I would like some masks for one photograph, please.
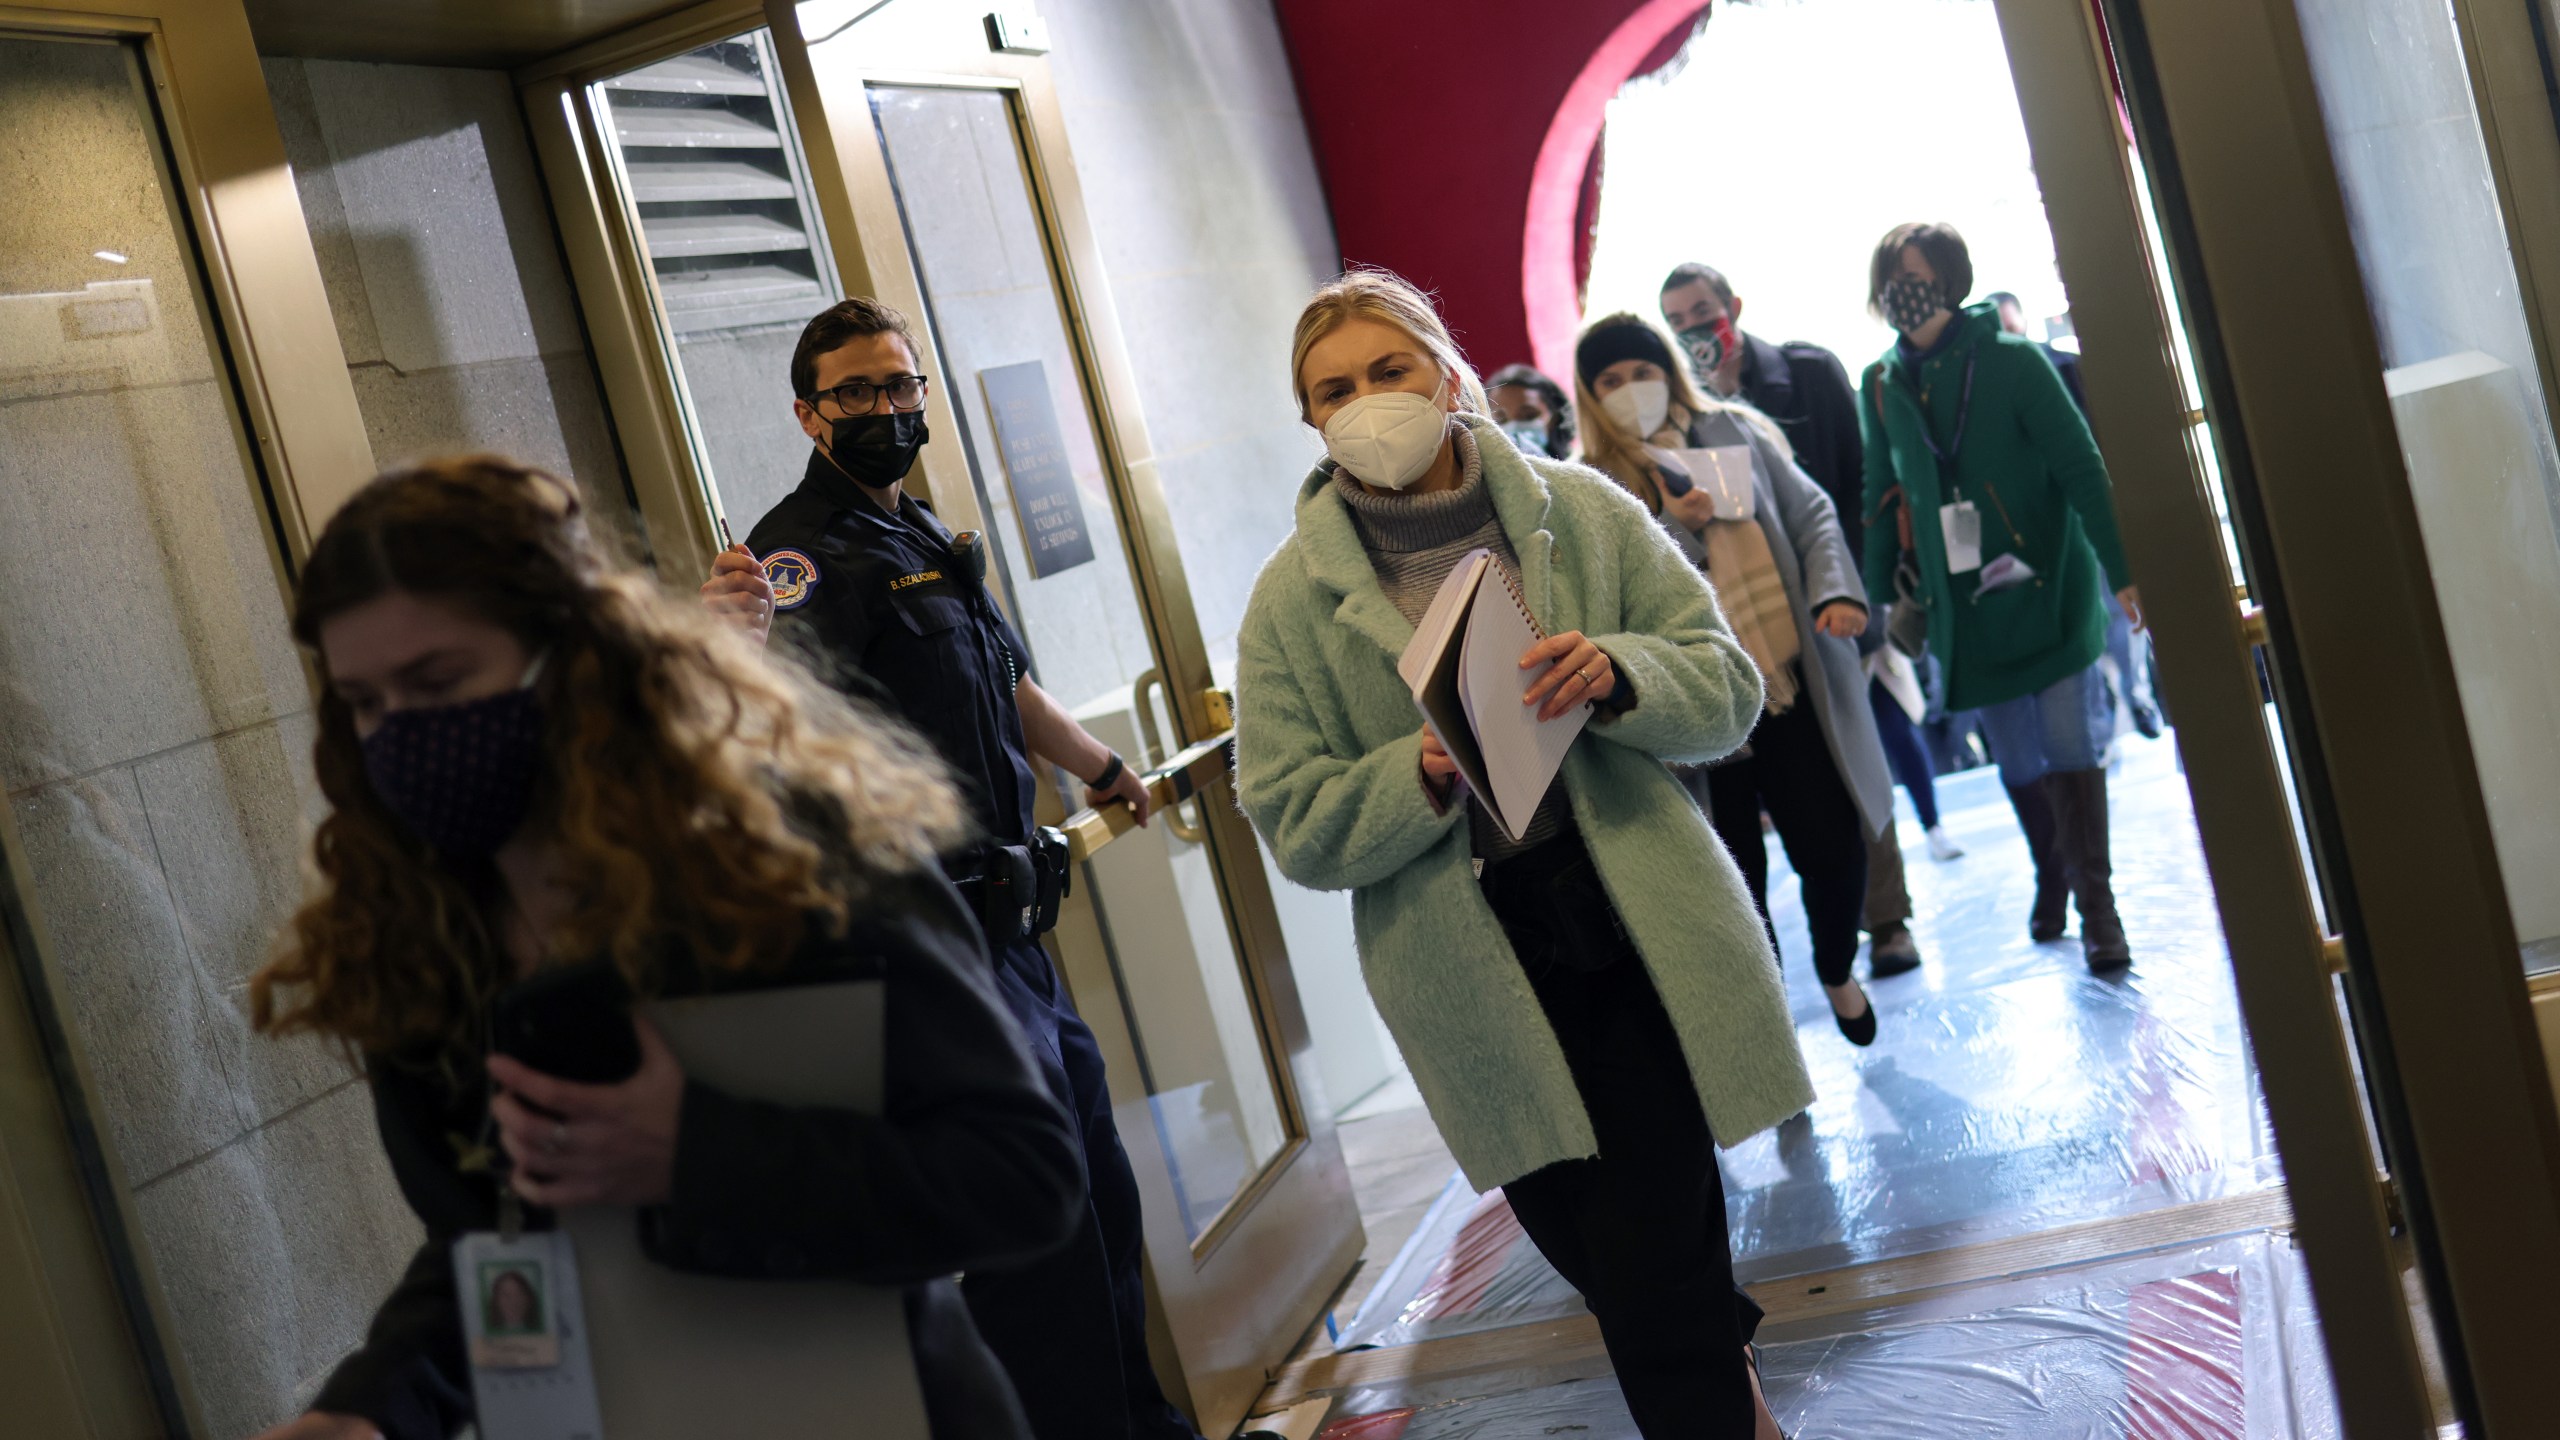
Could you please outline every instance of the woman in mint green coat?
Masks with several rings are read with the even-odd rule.
[[[1591,1304],[1638,1428],[1647,1437],[1768,1435],[1744,1357],[1759,1311],[1733,1286],[1715,1144],[1732,1145],[1806,1108],[1812,1095],[1768,943],[1738,871],[1665,761],[1704,763],[1740,745],[1763,707],[1762,681],[1697,572],[1625,490],[1586,468],[1520,454],[1485,416],[1481,390],[1428,301],[1392,275],[1356,271],[1320,289],[1299,320],[1292,370],[1303,416],[1324,431],[1329,457],[1300,486],[1295,528],[1263,568],[1242,625],[1236,698],[1238,797],[1285,875],[1312,888],[1351,889],[1363,975],[1449,1147],[1477,1186],[1501,1185],[1529,1237]],[[1541,716],[1587,705],[1594,711],[1541,805],[1516,840],[1468,795],[1396,670],[1422,611],[1462,555],[1490,549],[1547,636],[1523,660]]]
[[[2105,651],[2111,590],[2138,629],[2142,614],[2119,541],[2107,473],[2086,421],[2050,361],[2031,340],[2005,332],[1993,304],[1956,309],[1973,285],[1969,251],[1952,226],[1908,223],[1886,234],[1871,259],[1869,306],[1900,333],[1895,346],[1864,372],[1859,406],[1865,442],[1866,578],[1870,591],[1926,612],[1929,650],[1945,669],[1948,711],[1977,710],[2033,856],[2038,887],[2028,929],[2038,943],[2061,938],[2067,898],[2079,904],[2085,961],[2094,972],[2121,969],[2132,957],[2112,892],[2104,750],[2113,718],[2097,663]]]

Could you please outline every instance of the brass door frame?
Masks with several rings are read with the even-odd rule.
[[[1198,795],[1229,924],[1266,1040],[1266,1059],[1290,1140],[1196,1243],[1184,1236],[1161,1155],[1134,1136],[1129,1148],[1147,1204],[1149,1255],[1191,1254],[1191,1275],[1152,1272],[1153,1289],[1178,1300],[1216,1276],[1251,1274],[1277,1308],[1311,1322],[1356,1260],[1362,1242],[1331,1116],[1303,1098],[1316,1086],[1313,1050],[1253,834],[1234,804],[1217,742],[1229,725],[1192,604],[1171,519],[1067,143],[1063,117],[1044,59],[992,52],[975,13],[949,15],[949,43],[901,49],[893,66],[855,63],[842,45],[811,50],[791,0],[712,0],[514,73],[661,576],[687,589],[719,549],[710,519],[711,489],[687,442],[678,368],[654,321],[653,275],[584,92],[591,82],[760,26],[768,28],[833,258],[846,293],[871,293],[922,322],[928,314],[865,90],[874,83],[1001,91],[1013,108],[1024,171],[1043,222],[1065,322],[1143,613],[1182,751],[1149,778],[1162,799]],[[1247,1313],[1222,1313],[1172,1334],[1158,1304],[1156,1345],[1181,1363],[1158,1367],[1205,1427],[1230,1429],[1298,1336],[1257,1334]],[[1052,947],[1075,994],[1117,997],[1116,982],[1092,904],[1081,891],[1067,902]],[[1148,1117],[1134,1038],[1116,1000],[1084,1007],[1112,1077],[1115,1108],[1132,1123]],[[968,455],[952,444],[926,447],[920,469],[927,494],[954,527],[985,527]],[[1130,827],[1088,811],[1067,822],[1086,854]],[[930,391],[927,420],[941,435],[962,435],[949,385]],[[884,7],[847,6],[855,24]]]
[[[2475,1436],[2534,1434],[2560,1406],[2560,1371],[2549,1364],[2542,1313],[2560,1277],[2560,1131],[2500,870],[2326,134],[2291,0],[2102,0],[2195,347],[2288,729],[2307,822],[2344,940],[2338,953],[2380,1134],[2396,1165],[2388,1193],[2407,1217],[2457,1412]],[[2244,744],[2231,704],[2247,659],[2227,604],[2214,614],[2192,536],[2182,545],[2169,486],[2139,483],[2122,492],[2129,549],[2157,587],[2161,667],[2179,698],[2181,732],[2216,873],[2269,889],[2225,891],[2225,914],[2271,1102],[2293,1112],[2285,1162],[2317,1164],[2330,1184],[2294,1184],[2322,1308],[2349,1434],[2431,1434],[2415,1391],[2411,1347],[2374,1316],[2397,1310],[2374,1274],[2374,1196],[2346,1176],[2355,1149],[2333,1112],[2344,1082],[2324,1052],[2333,1026],[2299,879],[2278,884],[2273,826],[2256,817],[2254,846],[2236,811],[2265,808],[2264,787],[2205,783],[2240,767],[2222,750]],[[2112,456],[2159,407],[2135,379],[2157,341],[2125,314],[2128,273],[2101,263],[2073,295],[2093,318],[2085,367]],[[2041,168],[2057,193],[2088,179]],[[2006,0],[2003,19],[2039,8]]]
[[[2116,109],[2111,65],[2085,5],[1999,0],[2000,21],[2072,311],[2090,409],[2105,446],[2121,531],[2140,583],[2163,690],[2176,696],[2176,737],[2247,1024],[2350,1435],[2412,1436],[2427,1432],[2428,1405],[2349,1039],[2339,1023],[2312,883],[2301,864],[2279,757],[2266,731],[2252,644],[2245,633],[2208,480],[2190,448],[2189,414],[2139,214],[2142,198]]]
[[[374,460],[245,12],[240,7],[173,0],[24,0],[0,7],[0,31],[33,37],[133,43],[150,86],[175,205],[209,307],[208,331],[240,412],[250,473],[265,486],[257,505],[273,522],[267,549],[281,591],[331,513],[374,474]],[[121,1165],[87,1099],[96,1092],[85,1044],[67,1018],[59,961],[29,882],[25,850],[5,804],[0,806],[0,954],[24,985],[0,985],[0,1306],[35,1344],[11,1354],[9,1400],[62,1421],[45,1433],[112,1435],[203,1433],[203,1420]]]

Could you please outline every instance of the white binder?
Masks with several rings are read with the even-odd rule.
[[[701,1440],[714,1436],[858,1437],[862,1440],[926,1440],[928,1429],[900,1290],[833,1280],[742,1280],[678,1273],[641,1254],[637,1212],[625,1207],[586,1207],[562,1213],[561,1224],[574,1238],[606,1440]],[[649,1003],[641,1010],[662,1034],[690,1077],[742,1099],[880,1113],[884,1081],[884,985],[876,979]]]

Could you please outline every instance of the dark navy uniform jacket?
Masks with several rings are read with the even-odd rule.
[[[925,734],[957,773],[984,833],[998,844],[1023,845],[1034,827],[1035,781],[1013,688],[1024,671],[1024,646],[978,582],[952,559],[950,532],[923,501],[908,493],[891,514],[814,447],[802,484],[757,524],[747,541],[775,590],[774,640],[797,648],[838,688],[879,705]]]

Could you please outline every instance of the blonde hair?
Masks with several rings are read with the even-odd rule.
[[[1584,462],[1605,472],[1659,514],[1664,502],[1659,467],[1644,449],[1652,437],[1632,436],[1601,404],[1576,365],[1575,396]],[[1660,322],[1636,312],[1620,311],[1600,317],[1584,326],[1583,339],[1603,329],[1632,325],[1651,331],[1672,361],[1663,367],[1670,392],[1670,412],[1665,424],[1685,430],[1695,418],[1718,413],[1730,414],[1771,441],[1782,454],[1793,454],[1778,425],[1756,407],[1699,389],[1686,365],[1679,362],[1683,350]]]
[[[1313,346],[1348,321],[1359,317],[1387,324],[1407,332],[1457,385],[1459,410],[1481,415],[1491,412],[1480,378],[1464,358],[1428,294],[1383,268],[1354,268],[1321,285],[1304,306],[1295,328],[1291,358],[1291,386],[1303,421],[1310,413],[1301,373]]]

